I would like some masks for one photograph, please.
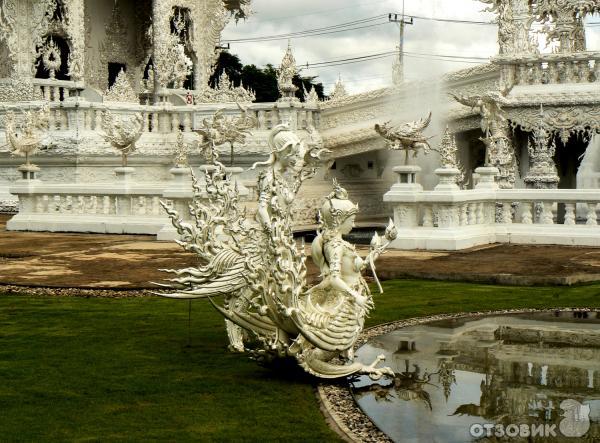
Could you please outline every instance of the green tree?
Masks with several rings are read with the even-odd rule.
[[[243,65],[238,56],[225,51],[221,52],[217,61],[213,75],[209,78],[209,85],[214,88],[217,84],[220,77],[224,70],[235,86],[242,84],[245,88],[253,90],[256,95],[256,102],[274,102],[279,98],[279,94],[277,84],[277,73],[276,69],[273,65],[269,64],[264,68],[260,68],[255,65]],[[322,83],[316,81],[317,76],[310,76],[304,77],[296,75],[293,80],[294,85],[299,88],[295,95],[301,100],[304,101],[303,90],[303,86],[307,91],[314,87],[320,99],[324,99],[323,87]]]

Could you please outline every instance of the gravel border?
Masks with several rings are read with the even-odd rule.
[[[363,412],[355,401],[351,393],[349,384],[346,380],[338,384],[330,383],[319,383],[317,387],[317,396],[327,421],[331,428],[342,438],[346,441],[359,442],[393,442],[390,438],[377,428],[367,415]],[[455,319],[465,317],[494,315],[560,311],[565,312],[590,311],[598,311],[598,308],[556,308],[552,309],[518,309],[445,314],[413,318],[383,324],[372,327],[363,331],[356,343],[355,350],[360,347],[373,337],[386,334],[402,328],[440,320]]]
[[[136,288],[96,288],[90,288],[46,287],[11,285],[0,284],[0,292],[3,295],[13,296],[17,295],[22,296],[24,295],[74,297],[90,298],[94,297],[101,298],[130,298],[149,297],[156,296],[151,292],[163,292],[159,289],[155,290]]]

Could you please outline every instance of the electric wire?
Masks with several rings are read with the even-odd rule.
[[[343,32],[359,25],[363,26],[370,22],[371,22],[387,18],[386,14],[379,14],[381,15],[366,18],[343,23],[329,26],[293,32],[289,33],[249,37],[238,39],[222,39],[223,42],[239,42],[263,40],[267,41],[291,38],[298,38],[299,36],[317,34],[323,32],[336,31]],[[377,24],[370,24],[373,25],[387,24],[389,22],[387,21]]]
[[[258,36],[236,39],[223,39],[222,42],[227,43],[239,43],[263,41],[270,41],[288,39],[301,38],[341,32],[378,26],[389,23],[388,19],[381,23],[374,23],[358,27],[355,25],[363,24],[382,19],[387,19],[389,14],[381,14],[376,16],[321,28],[317,28],[289,33],[263,36]],[[405,17],[423,20],[443,22],[444,23],[469,24],[476,25],[497,25],[494,22],[469,20],[449,19],[434,17],[428,17],[417,15],[405,14]]]

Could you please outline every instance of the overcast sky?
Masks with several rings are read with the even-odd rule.
[[[390,13],[401,13],[402,0],[293,0],[252,0],[254,15],[236,24],[232,21],[225,29],[222,35],[223,40],[283,34],[336,25]],[[497,52],[497,26],[490,25],[457,24],[415,19],[414,25],[406,26],[405,39],[405,51],[410,53],[478,57],[490,57]],[[378,26],[319,36],[291,39],[292,48],[299,67],[304,64],[366,55],[394,50],[398,46],[399,35],[398,24],[386,23],[387,17],[377,21],[367,23],[383,23]],[[326,93],[330,92],[336,79],[340,74],[348,92],[355,93],[377,88],[391,84],[391,71],[393,56],[377,60],[338,66],[303,68],[301,74],[318,76],[317,80],[324,84]],[[461,20],[492,21],[494,14],[482,12],[486,5],[474,0],[406,0],[405,9],[407,15]],[[263,66],[270,63],[278,67],[287,45],[287,38],[279,41],[231,43],[231,52],[238,55],[243,63]],[[450,71],[472,66],[472,62],[444,61],[416,54],[405,57],[405,78],[410,79],[429,77]],[[594,27],[592,32],[588,34],[588,45],[590,49],[598,48],[600,27]]]

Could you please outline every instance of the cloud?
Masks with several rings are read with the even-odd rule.
[[[357,93],[391,84],[392,56],[378,60],[344,65],[307,68],[301,66],[310,63],[347,58],[395,50],[399,40],[399,32],[396,24],[386,22],[387,13],[401,13],[401,3],[397,0],[331,0],[325,3],[321,0],[286,1],[276,0],[253,0],[254,15],[244,22],[229,24],[223,32],[223,40],[228,40],[289,33],[329,26],[382,15],[379,26],[311,37],[291,39],[294,54],[303,75],[317,76],[317,81],[323,82],[326,92],[331,90],[338,76],[342,77],[349,93]],[[420,54],[437,54],[489,58],[497,53],[497,29],[495,25],[454,24],[425,20],[416,18],[413,25],[406,26],[405,37],[405,78],[410,79],[424,78],[471,66],[472,63],[444,60]],[[494,14],[482,12],[486,5],[473,0],[405,0],[406,15],[480,21],[492,21]],[[278,66],[287,46],[287,40],[231,43],[231,52],[238,55],[244,64],[255,64],[261,67],[269,63]],[[588,35],[588,41],[598,47],[600,27],[595,27]]]

